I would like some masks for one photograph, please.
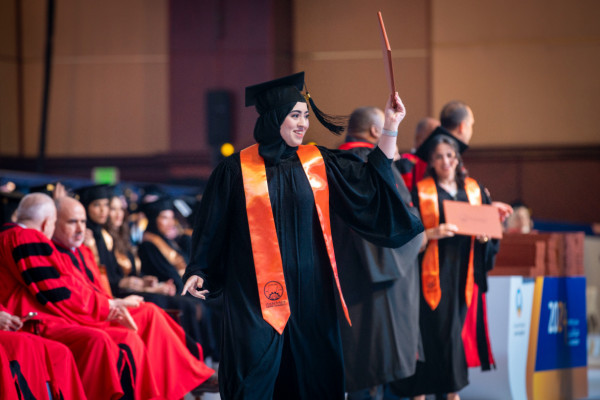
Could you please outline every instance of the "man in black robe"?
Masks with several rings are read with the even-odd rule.
[[[422,358],[423,354],[419,324],[419,272],[417,256],[425,235],[420,234],[400,248],[389,248],[377,246],[363,239],[336,216],[332,221],[332,232],[340,273],[340,281],[353,325],[341,324],[341,329],[346,375],[346,389],[349,393],[348,400],[374,398],[383,391],[382,384],[412,375],[415,371],[417,358]],[[372,152],[380,138],[384,120],[384,113],[376,107],[362,107],[355,110],[350,117],[346,142],[339,148],[351,152],[366,161],[368,154]],[[416,209],[412,206],[411,197],[397,168],[393,164],[392,169],[398,190],[407,208],[418,216]]]
[[[301,138],[308,127],[306,119],[308,114],[305,97],[300,93],[304,84],[303,73],[299,81],[289,82],[300,74],[247,89],[247,105],[255,105],[260,115],[255,125],[254,136],[258,144],[258,152],[264,163],[269,196],[289,302],[290,316],[281,335],[265,320],[262,314],[246,206],[240,154],[236,153],[222,161],[212,174],[203,196],[195,223],[192,244],[192,258],[183,277],[186,291],[203,298],[207,289],[213,295],[224,294],[224,319],[221,358],[219,369],[221,397],[225,399],[344,399],[344,375],[341,344],[334,291],[335,281],[311,187],[297,153],[299,146],[283,133]],[[358,233],[379,245],[393,247],[402,246],[423,230],[421,222],[408,211],[397,192],[391,169],[397,127],[406,112],[396,93],[386,107],[386,138],[381,140],[382,146],[370,153],[366,163],[349,154],[318,147],[325,166],[331,214],[336,213]],[[290,117],[299,121],[292,134],[282,128]],[[319,111],[311,104],[313,112],[320,119]]]

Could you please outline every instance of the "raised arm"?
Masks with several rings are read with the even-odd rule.
[[[392,96],[389,97],[387,101],[384,112],[385,117],[383,129],[383,133],[380,139],[378,146],[389,159],[393,159],[397,150],[397,141],[398,127],[400,123],[404,118],[406,114],[405,108],[397,92]],[[394,109],[394,103],[396,106]]]

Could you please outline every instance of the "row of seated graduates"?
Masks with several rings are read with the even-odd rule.
[[[191,232],[188,213],[184,216],[175,206],[175,200],[156,185],[150,185],[137,191],[112,185],[89,185],[72,190],[59,183],[55,182],[29,188],[28,192],[42,192],[54,197],[68,195],[76,198],[84,205],[87,215],[87,230],[84,244],[92,250],[104,279],[104,287],[115,297],[125,297],[132,294],[136,294],[166,310],[183,328],[188,335],[203,346],[204,356],[215,362],[219,361],[219,342],[222,311],[220,299],[204,301],[190,295],[180,296],[183,286],[181,279],[190,254]],[[2,197],[16,205],[22,195],[4,193]],[[5,206],[5,222],[10,222],[10,208]]]
[[[184,220],[175,218],[176,210],[174,200],[163,192],[145,192],[135,213],[130,212],[131,208],[127,198],[117,187],[106,185],[93,185],[77,189],[74,194],[84,206],[87,213],[87,230],[85,244],[92,250],[98,263],[106,273],[107,285],[115,297],[125,297],[131,294],[136,294],[166,310],[180,323],[188,335],[203,346],[204,356],[218,362],[219,358],[218,340],[221,317],[220,302],[205,302],[190,295],[180,296],[183,286],[181,277],[189,260],[191,237]],[[141,242],[136,245],[133,241],[130,233],[134,226],[136,231],[143,231]]]

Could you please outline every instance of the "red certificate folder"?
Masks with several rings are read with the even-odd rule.
[[[446,223],[455,224],[458,228],[457,234],[473,236],[485,236],[498,239],[502,239],[502,227],[500,221],[498,210],[494,207],[490,205],[472,205],[466,202],[444,200],[443,203]]]

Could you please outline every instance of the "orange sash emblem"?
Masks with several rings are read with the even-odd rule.
[[[441,299],[441,291],[439,277],[439,257],[438,240],[430,240],[422,261],[422,289],[424,298],[432,310],[436,309]],[[418,192],[422,219],[425,229],[433,228],[439,225],[439,206],[437,189],[433,178],[429,177],[417,183]],[[467,306],[470,306],[473,294],[474,278],[474,237],[471,237],[471,244],[465,291],[465,298]],[[481,194],[480,187],[474,179],[466,177],[465,182],[465,188],[470,204],[475,205],[481,205]]]
[[[253,145],[241,151],[240,156],[251,242],[262,314],[264,319],[278,332],[282,334],[291,313],[286,289],[281,256],[268,190],[264,161],[258,152],[258,145]],[[316,207],[326,247],[346,317],[350,324],[350,320],[339,282],[331,235],[329,215],[329,193],[324,160],[316,146],[299,146],[297,153],[313,192]]]

